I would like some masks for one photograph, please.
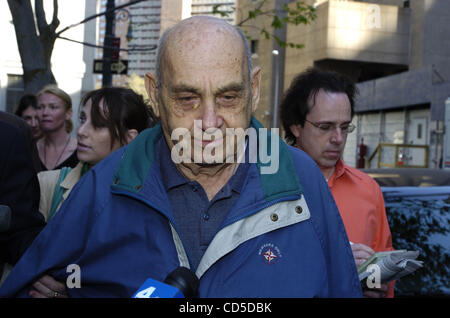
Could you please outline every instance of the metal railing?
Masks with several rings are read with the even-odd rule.
[[[383,168],[381,167],[392,168],[428,168],[428,155],[429,149],[427,145],[402,144],[386,143],[379,143],[375,150],[372,154],[368,159],[368,167],[371,167],[371,162],[378,153],[377,162],[377,168]],[[408,164],[413,159],[412,156],[407,156],[411,149],[423,149],[423,164]],[[394,148],[394,156],[393,161],[387,162],[383,162],[382,159],[383,149],[387,148]]]

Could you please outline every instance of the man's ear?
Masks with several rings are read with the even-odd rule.
[[[126,144],[128,144],[138,135],[138,131],[135,129],[131,129],[127,130],[125,137]]]
[[[253,114],[256,110],[258,106],[260,98],[260,93],[261,73],[261,68],[259,67],[255,67],[252,72],[251,80],[252,92],[252,112]]]
[[[289,128],[292,134],[297,138],[299,138],[301,133],[301,125],[299,124],[295,124],[297,125],[290,125]]]
[[[159,113],[158,93],[159,95],[158,88],[158,82],[157,78],[154,74],[150,73],[146,73],[145,76],[145,86],[150,102],[152,108],[156,116],[159,117],[160,111]]]

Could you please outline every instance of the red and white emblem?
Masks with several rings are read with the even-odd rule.
[[[282,256],[278,247],[271,243],[266,243],[259,248],[258,254],[263,259],[265,263],[270,265],[275,263],[279,261],[279,260]]]
[[[278,257],[278,256],[274,254],[270,248],[264,253],[264,257],[269,264]]]

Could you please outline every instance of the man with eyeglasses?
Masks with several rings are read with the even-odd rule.
[[[349,79],[342,75],[334,72],[326,72],[311,68],[295,77],[281,102],[281,117],[286,136],[286,142],[308,153],[317,164],[330,188],[339,210],[349,239],[357,267],[377,251],[393,250],[390,230],[386,215],[383,197],[380,187],[372,178],[360,171],[347,165],[343,162],[342,157],[348,134],[354,131],[355,127],[351,122],[354,114],[354,99],[356,92],[356,87]],[[382,284],[380,289],[366,289],[364,295],[368,297],[393,297],[393,284]]]

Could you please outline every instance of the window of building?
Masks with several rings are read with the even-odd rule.
[[[258,53],[258,40],[251,40],[251,47],[250,47],[252,55],[255,54],[257,55]]]
[[[24,88],[23,77],[22,75],[8,74],[7,75],[7,79],[6,102],[6,111],[13,113],[20,99],[24,93]]]

